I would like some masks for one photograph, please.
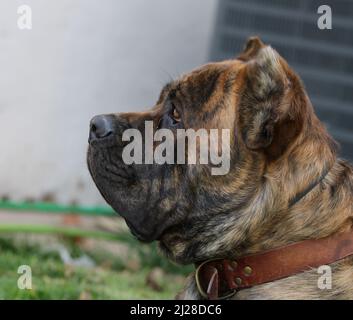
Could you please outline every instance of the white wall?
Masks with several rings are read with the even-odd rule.
[[[85,161],[89,120],[94,114],[144,109],[154,103],[163,84],[181,73],[207,61],[216,8],[216,0],[31,0],[22,1],[12,0],[1,0],[0,7],[0,197],[5,195],[15,200],[39,199],[49,192],[54,195],[56,201],[63,203],[77,202],[85,204],[103,203],[88,174]],[[21,4],[30,5],[33,11],[33,29],[21,31],[17,28],[17,7]]]

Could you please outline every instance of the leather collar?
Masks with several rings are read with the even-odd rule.
[[[306,240],[257,254],[247,256],[234,260],[224,259],[212,260],[204,262],[198,266],[195,273],[196,283],[199,291],[202,296],[207,299],[224,299],[229,298],[235,294],[239,290],[285,278],[323,265],[327,265],[347,257],[353,255],[353,230],[348,232],[336,234],[326,238]]]

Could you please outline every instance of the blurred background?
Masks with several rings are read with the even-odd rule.
[[[1,0],[0,5],[0,117],[1,121],[0,160],[0,298],[172,298],[182,284],[181,278],[191,269],[174,266],[158,256],[154,246],[141,246],[128,234],[124,225],[105,204],[92,182],[85,163],[89,121],[94,114],[142,110],[154,104],[163,85],[171,79],[204,63],[233,57],[240,52],[246,39],[253,35],[259,35],[280,52],[303,78],[317,113],[342,146],[341,155],[353,160],[353,36],[353,2],[349,0],[322,1],[318,0],[135,0],[65,0],[57,1],[35,0]],[[16,287],[17,265],[27,260],[37,269],[37,286],[30,292],[21,291]],[[320,30],[317,25],[318,7],[323,4],[330,5],[332,12],[332,30]],[[25,4],[32,8],[32,30],[21,30],[17,27],[18,7]]]

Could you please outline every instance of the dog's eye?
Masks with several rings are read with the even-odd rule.
[[[181,121],[181,117],[179,112],[176,110],[175,106],[172,106],[172,109],[171,116],[175,122],[175,123],[179,123]]]
[[[168,108],[168,110],[163,116],[160,120],[158,125],[158,129],[163,128],[180,128],[181,126],[181,116],[180,114],[173,104],[171,103]]]

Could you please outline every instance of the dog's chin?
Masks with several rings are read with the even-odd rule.
[[[164,237],[164,235],[167,231],[167,227],[166,229],[165,224],[156,222],[157,223],[152,223],[149,221],[146,223],[143,222],[143,220],[139,221],[133,221],[132,219],[124,217],[126,223],[129,228],[132,235],[140,241],[145,243],[149,243],[155,241],[161,241]],[[153,219],[149,219],[147,220],[151,220]]]
[[[125,217],[125,221],[130,230],[131,234],[138,240],[144,243],[150,243],[156,240],[157,240],[158,236],[155,233],[145,229],[141,229],[137,227],[127,219]]]
[[[125,185],[121,189],[121,185],[116,188],[113,192],[110,185],[101,181],[95,184],[103,197],[113,210],[123,218],[132,235],[138,240],[145,243],[149,243],[160,239],[165,231],[165,224],[156,217],[148,216],[149,210],[145,209],[149,207],[149,202],[143,201],[139,202],[134,199],[129,197],[129,194],[135,192],[125,192],[129,187]]]

